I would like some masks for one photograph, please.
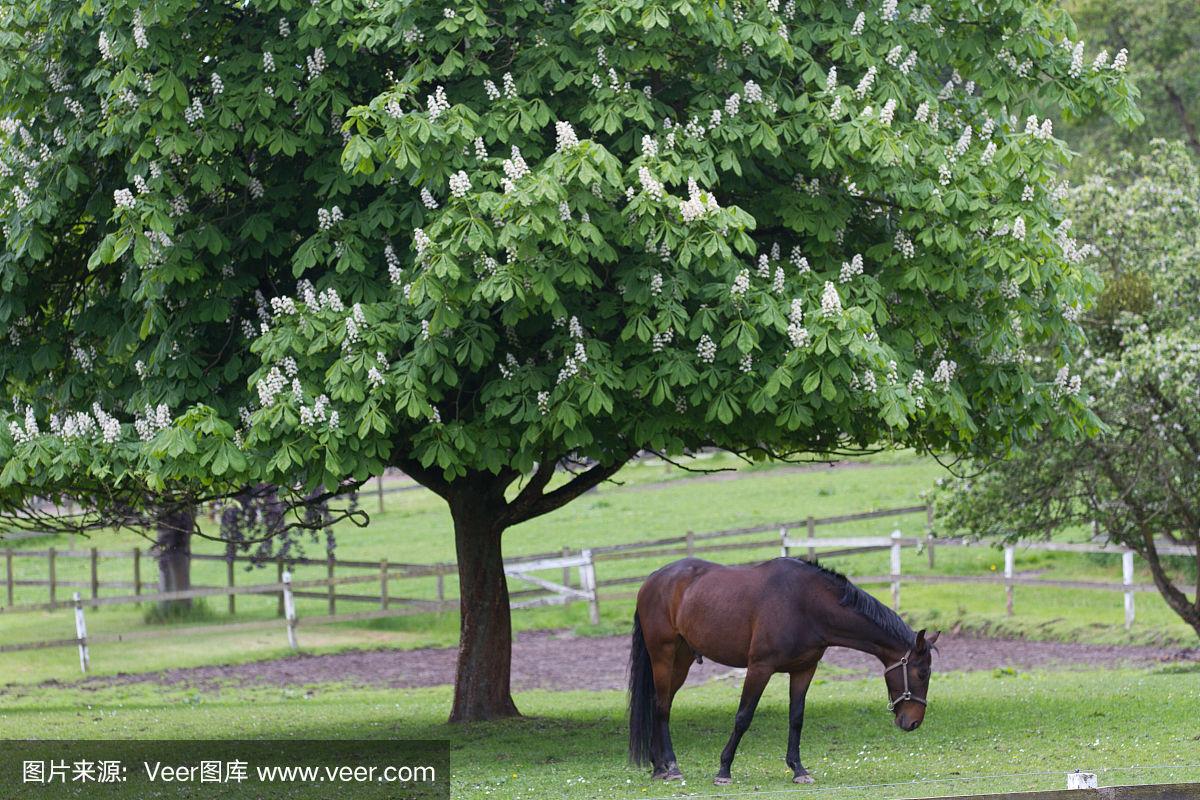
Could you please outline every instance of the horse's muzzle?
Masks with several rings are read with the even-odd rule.
[[[909,732],[916,730],[922,724],[922,719],[918,718],[914,719],[910,719],[900,715],[895,718],[895,724],[903,730]]]

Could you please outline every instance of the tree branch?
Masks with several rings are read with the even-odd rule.
[[[558,460],[544,455],[530,479],[509,506],[516,514],[520,514],[526,505],[542,495],[543,491],[555,474]]]
[[[1152,577],[1162,596],[1177,614],[1200,632],[1200,617],[1195,606],[1174,583],[1161,564],[1150,527],[1143,526],[1141,531],[1142,547],[1138,548],[1150,567]]]
[[[637,451],[630,451],[611,464],[598,463],[587,470],[575,476],[572,480],[550,492],[528,497],[520,506],[512,502],[502,516],[504,526],[511,526],[548,513],[565,505],[613,476],[635,455]]]
[[[427,468],[423,466],[415,459],[407,457],[396,457],[396,463],[408,476],[449,502],[451,495],[451,485],[443,476],[440,470]]]

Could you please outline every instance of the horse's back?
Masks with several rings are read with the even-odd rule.
[[[808,566],[793,559],[777,559],[749,566],[727,566],[689,557],[663,567],[647,579],[637,600],[643,626],[650,625],[660,639],[670,636],[682,636],[695,651],[715,661],[732,666],[744,666],[752,648],[757,619],[777,619],[797,612],[796,595],[814,574]]]

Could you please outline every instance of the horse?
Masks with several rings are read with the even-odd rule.
[[[813,783],[813,778],[800,761],[799,748],[807,692],[819,662],[828,646],[848,647],[874,655],[880,659],[895,725],[908,732],[920,727],[925,715],[932,654],[940,632],[913,631],[895,612],[833,570],[796,558],[779,558],[751,566],[726,566],[690,557],[662,567],[647,578],[639,592],[633,622],[629,677],[629,758],[635,765],[652,764],[652,779],[682,780],[669,730],[672,702],[693,664],[705,658],[727,666],[747,669],[731,736],[723,750],[714,783],[722,786],[731,783],[731,766],[740,740],[750,725],[761,696],[772,674],[783,672],[790,674],[789,736],[785,757],[795,783]]]

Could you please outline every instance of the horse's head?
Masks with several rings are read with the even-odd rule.
[[[886,668],[884,675],[889,695],[889,708],[894,714],[895,725],[906,731],[914,730],[922,723],[926,710],[926,700],[932,669],[932,650],[941,632],[935,632],[927,638],[923,628],[917,633],[914,645],[898,662]]]

